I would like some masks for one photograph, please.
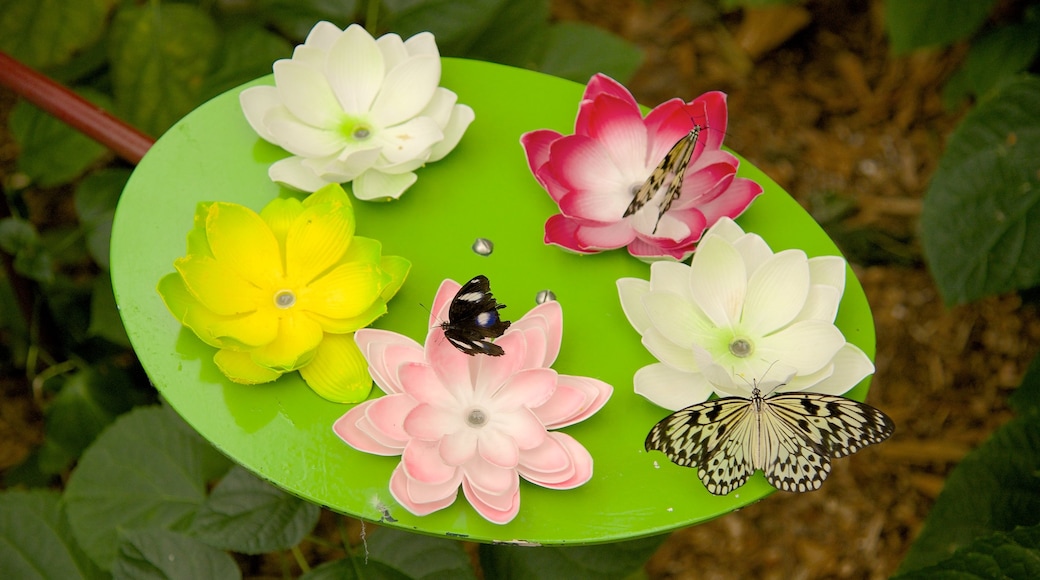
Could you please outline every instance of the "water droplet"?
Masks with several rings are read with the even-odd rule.
[[[743,358],[749,356],[753,349],[750,342],[741,338],[742,339],[737,339],[730,343],[729,348],[730,352],[735,356]]]
[[[535,298],[536,304],[542,304],[546,302],[552,301],[556,301],[556,296],[550,289],[546,289],[538,292]]]
[[[487,423],[488,419],[488,415],[483,409],[477,408],[472,408],[467,415],[466,420],[469,425],[473,427],[481,427]]]
[[[295,303],[296,297],[294,293],[290,290],[282,290],[275,293],[274,300],[275,304],[278,308],[285,309],[292,307]]]
[[[477,238],[472,245],[472,250],[477,254],[483,256],[489,256],[493,252],[494,246],[493,242],[485,238]]]

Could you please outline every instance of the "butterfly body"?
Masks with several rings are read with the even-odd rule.
[[[784,491],[801,492],[818,489],[831,471],[831,459],[852,454],[866,446],[884,441],[894,432],[894,424],[888,416],[871,406],[839,396],[814,393],[782,393],[765,398],[756,386],[750,398],[728,397],[692,405],[669,415],[652,428],[645,441],[645,449],[662,451],[677,465],[697,468],[702,482],[712,494],[725,495],[744,484],[756,470],[762,470],[771,485]]]
[[[491,356],[501,356],[505,351],[499,346],[494,344],[492,340],[502,335],[510,325],[509,321],[501,320],[498,311],[507,305],[497,303],[491,292],[489,280],[485,276],[479,275],[467,282],[456,294],[449,306],[448,320],[440,325],[447,340],[458,349],[468,355],[484,354]]]
[[[675,143],[651,174],[638,189],[623,216],[627,217],[634,214],[657,196],[659,191],[664,190],[664,196],[658,207],[658,217],[653,230],[655,233],[660,220],[674,202],[682,193],[682,185],[688,165],[693,155],[702,126],[695,124],[688,134]]]

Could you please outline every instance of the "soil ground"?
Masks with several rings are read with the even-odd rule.
[[[877,370],[868,400],[896,421],[897,433],[887,442],[836,462],[831,476],[821,490],[805,494],[778,493],[736,513],[674,533],[646,566],[649,578],[885,578],[896,570],[954,465],[1011,415],[1005,403],[1040,345],[1040,314],[1013,294],[951,308],[945,307],[922,258],[916,231],[922,198],[950,132],[964,112],[944,110],[939,97],[942,85],[963,59],[964,47],[899,56],[890,53],[884,33],[881,0],[813,0],[799,7],[718,15],[713,2],[668,0],[555,0],[552,7],[556,18],[587,21],[607,28],[644,48],[647,58],[629,85],[641,103],[652,105],[677,96],[688,100],[708,90],[723,90],[730,96],[726,144],[773,178],[824,224],[849,258],[872,306],[877,330]],[[1,381],[0,386],[0,471],[17,464],[42,440],[42,416],[23,382]],[[4,174],[14,158],[9,139],[3,139]],[[0,94],[0,110],[8,111],[13,101],[7,92]],[[317,533],[331,527],[325,517]]]

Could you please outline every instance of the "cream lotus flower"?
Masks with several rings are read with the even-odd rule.
[[[660,362],[639,369],[634,376],[635,391],[662,407],[675,410],[706,400],[711,394],[748,397],[755,383],[764,391],[809,391],[828,394],[843,394],[875,370],[865,352],[847,341],[834,323],[845,284],[846,263],[838,256],[807,257],[800,249],[774,253],[760,236],[746,233],[730,218],[722,218],[704,235],[689,266],[672,262],[652,263],[650,281],[628,278],[617,281],[622,308],[647,348]]]
[[[269,175],[273,181],[304,191],[314,191],[327,184],[353,181],[354,196],[364,200],[397,198],[418,179],[414,171],[428,162],[440,160],[456,146],[475,115],[470,107],[458,104],[456,94],[439,86],[442,65],[433,35],[425,31],[404,41],[394,33],[375,39],[358,24],[342,30],[327,21],[317,23],[303,45],[296,46],[292,58],[273,63],[275,86],[250,87],[241,93],[240,102],[248,122],[262,138],[289,151],[293,155],[270,166]]]

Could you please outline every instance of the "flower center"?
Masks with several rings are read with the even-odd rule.
[[[296,297],[293,291],[287,289],[281,290],[275,293],[274,298],[275,306],[281,309],[287,309],[292,307],[296,301]]]
[[[753,346],[747,339],[739,338],[732,341],[729,345],[729,349],[730,353],[737,357],[744,358],[748,357],[753,352]]]
[[[466,421],[469,426],[475,428],[483,427],[487,423],[489,418],[487,412],[479,407],[475,407],[468,410],[466,414]]]
[[[352,134],[353,138],[359,141],[366,140],[371,134],[371,130],[367,127],[363,126],[359,126],[354,129]]]

